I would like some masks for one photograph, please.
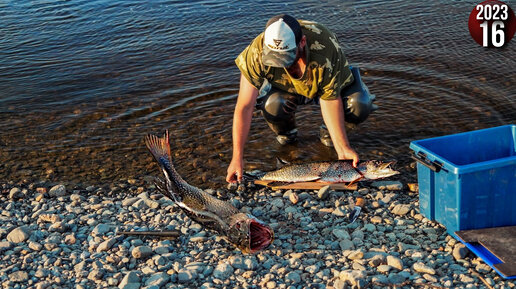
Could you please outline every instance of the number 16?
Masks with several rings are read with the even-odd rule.
[[[503,28],[504,28],[504,23],[501,21],[494,21],[491,26],[492,31],[491,32],[491,41],[492,45],[496,47],[500,47],[504,45],[505,35]],[[488,39],[488,34],[489,26],[487,21],[485,21],[479,26],[482,28],[483,34],[483,47],[488,47],[489,44]]]

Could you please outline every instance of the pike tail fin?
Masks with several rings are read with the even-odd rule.
[[[150,134],[145,137],[145,144],[155,159],[163,173],[165,177],[164,180],[160,179],[156,179],[155,184],[158,190],[163,194],[177,203],[181,203],[181,193],[180,188],[187,184],[175,170],[172,161],[169,139],[168,129],[162,138]]]

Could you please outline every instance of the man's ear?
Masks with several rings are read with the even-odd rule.
[[[299,46],[302,48],[304,48],[306,44],[306,37],[307,36],[303,35],[300,41]]]

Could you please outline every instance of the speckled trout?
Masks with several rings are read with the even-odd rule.
[[[352,160],[340,160],[336,161],[321,161],[299,164],[290,164],[274,171],[268,172],[259,179],[267,181],[290,182],[309,182],[314,181],[334,183],[354,183],[363,180],[372,180],[389,177],[400,173],[391,168],[394,162],[388,162],[384,163],[379,161],[372,160],[359,163],[356,168],[352,166]]]
[[[272,229],[263,222],[251,215],[243,213],[229,203],[216,198],[198,188],[187,183],[176,171],[173,165],[170,149],[168,130],[163,138],[152,135],[146,136],[145,141],[147,147],[154,157],[164,175],[164,179],[157,179],[156,186],[161,193],[171,199],[193,220],[207,228],[213,230],[226,237],[228,241],[236,246],[245,253],[254,253],[264,249],[272,243],[274,235]]]

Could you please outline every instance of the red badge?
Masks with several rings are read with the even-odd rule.
[[[470,15],[468,23],[470,33],[473,39],[479,44],[484,47],[502,47],[509,43],[516,31],[516,21],[514,12],[506,3],[496,0],[487,0],[475,6]]]

